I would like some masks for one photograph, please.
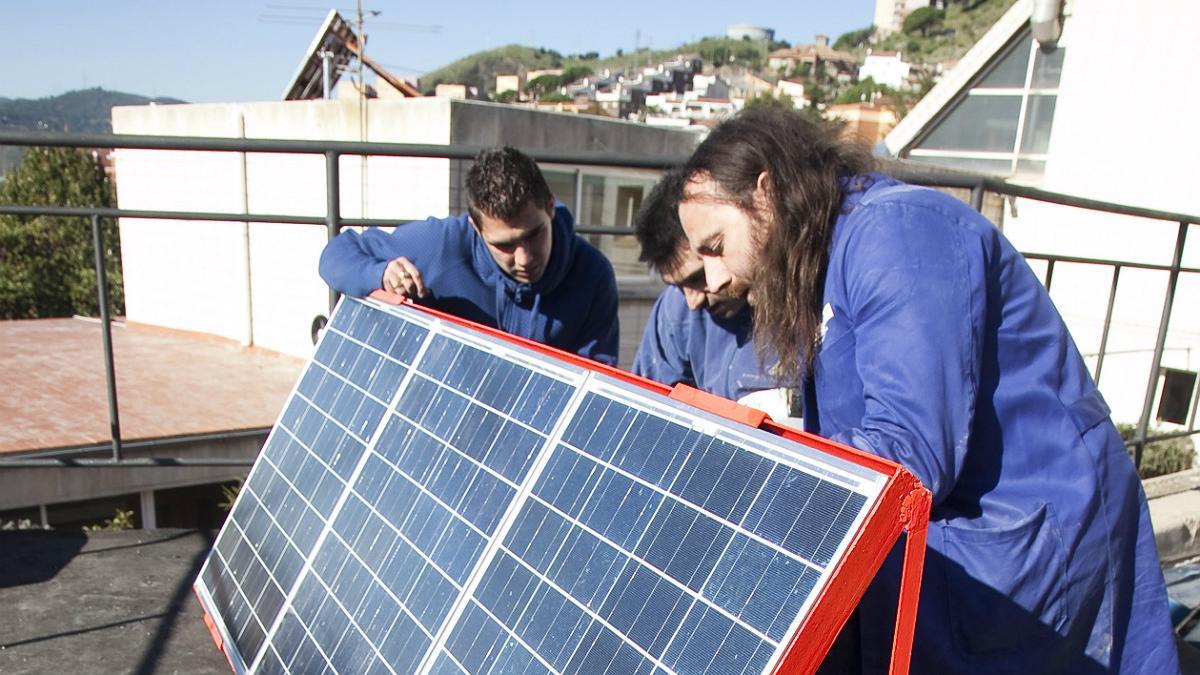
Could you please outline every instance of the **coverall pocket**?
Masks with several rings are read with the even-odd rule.
[[[1059,527],[1052,508],[1044,503],[1026,517],[1010,526],[986,529],[959,527],[948,523],[943,526],[944,552],[948,559],[943,566],[946,574],[948,611],[954,639],[962,650],[973,655],[995,654],[1029,649],[1053,639],[1067,622],[1065,598],[1065,552]]]

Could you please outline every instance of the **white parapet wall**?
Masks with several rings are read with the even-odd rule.
[[[1060,43],[1065,52],[1042,188],[1082,197],[1187,214],[1200,214],[1200,191],[1196,185],[1200,138],[1194,132],[1200,101],[1200,88],[1181,84],[1191,65],[1200,61],[1200,44],[1193,35],[1200,18],[1200,4],[1186,0],[1170,0],[1149,6],[1115,0],[1071,2]],[[1120,216],[1021,200],[1005,215],[1005,232],[1021,251],[1170,265],[1180,223]],[[1167,272],[1123,268],[1099,386],[1119,422],[1136,422],[1143,407],[1168,277]],[[1094,373],[1113,268],[1059,263],[1054,271],[1051,293]],[[1200,275],[1184,274],[1180,278],[1162,364],[1166,368],[1200,371]],[[1200,268],[1200,226],[1191,226],[1182,266]],[[1033,268],[1044,273],[1045,263],[1032,261]]]
[[[317,274],[317,260],[326,239],[325,227],[256,223],[123,219],[120,225],[128,320],[136,322],[210,334],[302,357],[311,353],[311,320],[328,312],[328,290]],[[116,154],[118,204],[125,209],[250,213],[323,217],[327,212],[324,156],[135,150],[120,150]],[[356,101],[308,101],[120,107],[113,110],[114,133],[235,138],[265,138],[446,144],[450,141],[450,102],[433,98],[410,100],[370,100],[364,113]],[[341,216],[404,220],[447,213],[450,188],[449,160],[441,159],[342,156],[340,162]]]

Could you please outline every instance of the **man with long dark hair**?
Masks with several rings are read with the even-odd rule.
[[[751,311],[744,296],[707,293],[702,259],[690,248],[678,218],[677,209],[683,186],[682,173],[676,169],[667,172],[644,200],[634,220],[635,235],[640,247],[639,258],[669,286],[657,298],[650,312],[632,367],[634,373],[668,385],[683,383],[722,397],[764,410],[779,422],[798,423],[800,392],[798,387],[781,387],[760,364],[751,341]]]
[[[534,160],[510,146],[480,151],[467,175],[468,213],[444,219],[433,218],[400,226],[389,234],[372,227],[360,235],[349,229],[330,241],[321,255],[320,274],[332,288],[354,296],[378,295],[398,301],[401,297],[493,327],[615,366],[619,339],[615,274],[605,256],[574,232],[574,220],[565,206],[556,201]]]
[[[747,111],[716,128],[687,162],[679,213],[687,238],[704,261],[708,292],[747,292],[754,309],[755,341],[780,360],[781,372],[806,378],[804,421],[808,430],[900,463],[917,475],[934,496],[929,545],[913,651],[913,672],[982,673],[1176,672],[1178,667],[1164,586],[1143,491],[1106,406],[1047,293],[1026,263],[997,228],[969,207],[937,191],[912,187],[874,172],[869,156],[821,126],[787,112]],[[873,673],[885,667],[898,587],[898,557],[893,554],[859,606],[863,669]]]

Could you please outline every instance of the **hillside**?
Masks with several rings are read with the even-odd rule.
[[[601,58],[595,53],[584,55],[563,55],[550,49],[513,45],[475,53],[423,75],[419,80],[422,91],[431,92],[438,83],[463,83],[480,88],[481,93],[494,91],[496,74],[514,74],[520,69],[568,68],[584,67],[597,74],[605,69],[629,71],[639,66],[650,66],[682,54],[699,54],[707,64],[723,64],[731,61],[744,63],[753,68],[761,67],[769,50],[786,43],[767,44],[719,37],[709,37],[668,49],[654,50],[643,48],[634,53],[625,53],[621,50],[610,56]]]
[[[706,66],[727,64],[742,65],[756,71],[762,71],[769,51],[789,44],[785,42],[766,43],[727,39],[723,37],[707,37],[700,40],[665,49],[642,48],[635,53],[618,50],[612,55],[601,58],[598,54],[564,55],[549,49],[515,45],[474,53],[424,75],[420,80],[422,91],[431,92],[437,83],[465,83],[490,93],[495,89],[495,75],[516,73],[521,67],[528,69],[586,67],[596,74],[606,69],[630,71],[639,66],[653,65],[682,54],[699,54]],[[924,33],[897,33],[869,46],[865,41],[871,30],[852,31],[839,40],[838,48],[850,51],[861,61],[868,46],[878,50],[900,51],[917,63],[933,63],[960,58],[1016,0],[950,0],[939,24]],[[811,42],[811,37],[797,40],[797,44]]]
[[[956,2],[948,2],[940,24],[928,30],[927,35],[897,33],[887,37],[872,46],[876,49],[902,52],[906,60],[918,63],[937,63],[961,58],[996,22],[1017,0],[967,0]],[[856,53],[865,53],[865,48],[859,48]]]
[[[168,98],[154,98],[96,88],[68,92],[62,95],[37,99],[13,99],[0,97],[0,130],[11,131],[40,131],[90,133],[111,133],[111,107],[122,105],[140,105],[150,103],[183,103],[179,100]],[[0,176],[19,161],[21,148],[10,146],[0,146]]]

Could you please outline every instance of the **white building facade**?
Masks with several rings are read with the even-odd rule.
[[[317,273],[318,258],[327,238],[326,227],[316,225],[124,219],[119,223],[128,321],[221,337],[303,358],[311,354],[313,321],[328,314],[328,289]],[[356,101],[317,101],[117,107],[113,112],[114,133],[233,138],[267,138],[488,146],[506,144],[529,150],[583,151],[601,150],[639,155],[686,156],[697,142],[695,133],[589,116],[534,111],[510,106],[448,99],[368,100],[365,128]],[[262,214],[325,217],[326,207],[324,156],[256,153],[117,150],[115,158],[118,201],[122,209]],[[469,161],[436,158],[343,156],[340,160],[341,217],[378,218],[400,223],[432,216],[442,217],[465,210],[464,180]],[[570,207],[581,224],[629,225],[646,192],[657,182],[658,171],[543,164],[543,171],[555,196]],[[593,237],[619,273],[635,282],[649,278],[632,238]],[[624,327],[640,334],[644,317]]]
[[[1036,2],[1020,0],[884,140],[888,154],[921,162],[981,172],[1065,194],[1183,214],[1200,215],[1200,190],[1195,189],[1200,140],[1194,132],[1200,89],[1182,85],[1181,71],[1166,64],[1200,63],[1200,44],[1191,34],[1200,17],[1200,6],[1188,0],[1166,0],[1149,8],[1116,0],[1069,2],[1062,10],[1061,34],[1057,40],[1035,41],[1030,21]],[[1020,198],[1010,199],[999,224],[1021,252],[1122,262],[1099,385],[1118,422],[1138,421],[1153,367],[1153,354],[1170,273],[1137,265],[1169,266],[1181,231],[1179,222],[1132,218]],[[1195,383],[1200,359],[1200,274],[1184,272],[1179,276],[1151,422],[1168,429],[1177,423],[1160,414],[1181,381],[1192,383],[1183,406],[1185,419],[1195,420],[1197,399]],[[1095,374],[1115,266],[1059,262],[1052,273],[1051,295]],[[1185,228],[1182,268],[1200,269],[1200,225]],[[1148,68],[1135,54],[1152,54],[1161,67]],[[1050,277],[1047,262],[1031,260],[1035,271]]]

